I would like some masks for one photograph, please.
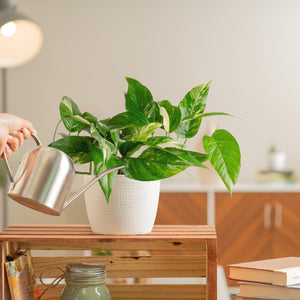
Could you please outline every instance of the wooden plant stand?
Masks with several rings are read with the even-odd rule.
[[[114,300],[134,299],[139,300],[151,300],[155,299],[164,300],[179,299],[183,300],[196,299],[217,300],[217,261],[216,252],[217,240],[214,226],[200,225],[191,226],[183,225],[156,225],[151,233],[143,235],[125,236],[115,236],[99,235],[92,232],[89,225],[11,225],[0,233],[0,253],[1,257],[0,288],[0,299],[10,300],[4,265],[5,257],[18,249],[46,250],[47,256],[33,257],[33,264],[37,279],[42,270],[50,266],[60,267],[65,270],[65,264],[76,261],[105,263],[107,271],[107,277],[111,279],[111,283],[106,283]],[[55,250],[61,250],[68,255],[74,250],[100,250],[113,250],[113,256],[57,256]],[[62,284],[54,288],[49,289],[42,299],[45,300],[60,299],[60,295],[64,285]],[[167,278],[171,280],[177,278],[176,283],[154,283],[154,278]],[[136,278],[132,283],[120,283],[119,278]],[[52,278],[57,276],[57,272],[50,268],[46,276]],[[196,283],[188,283],[181,278],[186,278],[197,278]],[[44,289],[43,285],[38,285],[40,292]],[[150,254],[145,256],[145,252]]]

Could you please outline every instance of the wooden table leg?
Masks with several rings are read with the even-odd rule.
[[[207,242],[207,291],[207,299],[210,300],[217,300],[217,242],[215,241],[210,241],[212,242]]]
[[[6,276],[5,267],[4,263],[5,263],[7,252],[8,247],[7,242],[0,242],[0,252],[1,262],[0,281],[0,293],[1,299],[6,300],[7,300],[11,299],[9,289],[7,280]]]

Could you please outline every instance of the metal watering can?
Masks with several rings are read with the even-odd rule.
[[[31,135],[37,145],[36,149],[28,152],[23,158],[16,173],[14,179],[4,151],[3,158],[8,174],[9,178],[12,183],[8,192],[8,196],[12,199],[30,208],[49,215],[59,216],[64,209],[101,178],[112,172],[125,168],[125,166],[118,166],[108,169],[97,175],[68,200],[66,200],[68,194],[75,174],[74,164],[69,156],[63,152],[57,149],[49,147],[42,147],[39,139],[35,135]]]

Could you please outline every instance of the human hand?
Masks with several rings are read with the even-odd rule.
[[[4,150],[7,157],[11,155],[12,152],[17,150],[19,146],[23,144],[24,139],[28,139],[32,133],[36,133],[31,122],[23,119],[14,115],[9,114],[5,113],[0,113],[0,156],[2,156]]]

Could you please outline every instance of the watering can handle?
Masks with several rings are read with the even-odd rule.
[[[106,170],[102,172],[93,178],[79,191],[75,194],[68,200],[64,203],[63,209],[64,209],[83,193],[88,189],[95,183],[100,179],[110,173],[124,168],[126,167],[122,165],[114,167],[113,167]]]
[[[12,174],[11,169],[8,162],[7,156],[6,155],[4,150],[2,156],[9,178],[12,183],[14,183],[14,179]],[[41,143],[39,139],[35,134],[31,134],[31,136],[35,141],[37,145],[37,146],[41,146]]]

